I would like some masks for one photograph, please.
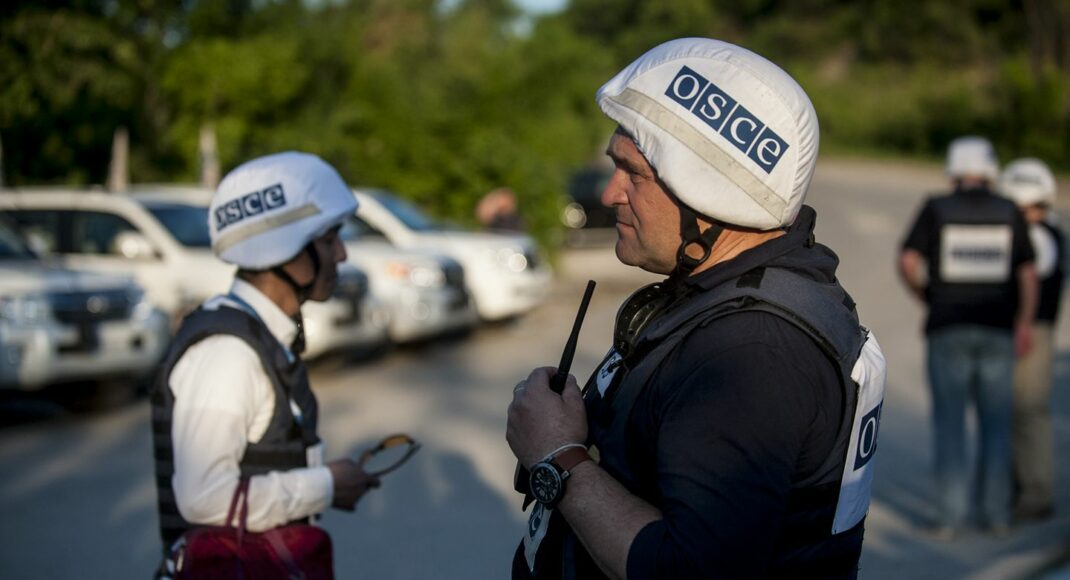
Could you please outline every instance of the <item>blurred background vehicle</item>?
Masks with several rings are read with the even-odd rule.
[[[149,186],[129,195],[71,190],[26,190],[0,194],[0,208],[15,221],[36,249],[68,267],[133,276],[144,288],[150,301],[165,311],[174,323],[207,298],[228,291],[235,268],[217,259],[211,252],[207,218],[211,192],[194,188],[154,187]],[[385,313],[379,302],[368,297],[366,276],[340,268],[338,288],[330,301],[312,304],[303,312],[307,345],[305,357],[310,359],[331,350],[349,347],[377,347],[385,341]]]
[[[573,173],[568,183],[568,193],[560,216],[561,222],[566,228],[566,240],[569,246],[606,245],[613,243],[616,238],[615,226],[616,220],[614,210],[603,205],[601,201],[601,195],[607,185],[613,170],[612,165],[605,163],[594,163]]]
[[[369,275],[372,293],[387,305],[389,310],[388,335],[393,342],[403,343],[469,329],[475,325],[478,318],[465,282],[465,272],[459,262],[447,256],[417,249],[402,249],[390,242],[384,234],[359,217],[353,216],[344,225],[340,234],[346,245],[349,262],[356,265]]]
[[[399,247],[446,253],[464,267],[465,279],[479,315],[483,320],[497,320],[525,314],[545,299],[552,273],[542,262],[532,238],[524,234],[497,234],[465,231],[449,228],[434,221],[412,204],[384,190],[358,189],[354,191],[359,201],[357,215],[383,234],[391,242]]]
[[[569,181],[568,190],[569,200],[562,212],[561,219],[562,223],[570,229],[591,228],[613,228],[615,224],[615,216],[613,210],[603,205],[601,201],[601,195],[607,185],[614,169],[600,164],[590,166],[582,169],[573,174]]]
[[[169,327],[167,315],[148,302],[142,289],[128,278],[75,271],[42,262],[30,249],[12,224],[0,215],[0,388],[33,391],[52,384],[70,381],[120,381],[131,387],[151,373],[169,343]]]
[[[385,344],[389,315],[378,297],[370,294],[368,276],[358,268],[344,263],[339,267],[337,284],[331,299],[325,302],[308,302],[301,308],[307,346],[302,358],[310,360],[328,352],[348,348],[377,349]],[[135,186],[129,196],[143,206],[158,220],[185,251],[211,263],[211,268],[225,272],[225,284],[216,283],[206,291],[198,292],[193,307],[208,297],[226,291],[233,276],[234,267],[217,259],[211,251],[211,242],[208,227],[208,210],[213,192],[199,187],[151,186]]]

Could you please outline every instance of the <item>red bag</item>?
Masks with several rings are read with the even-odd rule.
[[[227,580],[240,579],[259,580],[333,580],[333,555],[330,537],[320,527],[304,524],[285,525],[262,533],[248,532],[246,528],[247,512],[248,479],[242,479],[231,501],[225,525],[198,527],[185,533],[176,544],[171,558],[175,565],[175,580]],[[240,500],[238,527],[232,525],[235,509]]]

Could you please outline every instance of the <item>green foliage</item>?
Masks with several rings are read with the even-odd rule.
[[[16,184],[42,175],[52,179],[63,177],[74,182],[99,181],[106,172],[109,149],[95,150],[95,144],[109,142],[115,126],[129,122],[140,85],[133,71],[137,55],[132,43],[115,34],[102,22],[75,12],[26,10],[0,25],[0,114],[0,134],[4,138],[5,162],[17,171],[8,171],[9,181]]]
[[[1026,12],[1053,1],[989,0],[658,0],[573,0],[563,12],[530,19],[528,27],[517,27],[518,10],[510,0],[348,0],[309,2],[302,0],[79,0],[64,2],[14,0],[0,8],[0,127],[7,183],[104,181],[113,131],[121,125],[131,129],[133,180],[193,180],[198,172],[197,138],[203,125],[215,127],[224,170],[256,155],[287,149],[308,150],[327,158],[353,184],[390,188],[447,220],[472,225],[475,203],[486,191],[505,186],[517,192],[526,223],[545,246],[554,247],[561,237],[559,216],[568,175],[600,154],[612,127],[593,103],[594,92],[622,66],[661,41],[684,36],[709,36],[739,43],[779,63],[795,75],[809,93],[821,118],[823,150],[941,156],[950,138],[967,133],[989,135],[1005,157],[1034,154],[1060,167],[1070,167],[1070,64],[1026,28]],[[1070,34],[1067,23],[1045,22],[1047,29]]]
[[[1002,114],[992,120],[1001,151],[1007,157],[1034,156],[1042,159],[1059,160],[1065,165],[1070,158],[1070,111],[1066,105],[1070,100],[1070,77],[1053,67],[1045,67],[1038,73],[1034,73],[1026,59],[1014,59],[1005,63],[1001,69],[994,95],[998,107]]]
[[[827,79],[812,71],[796,70],[796,76],[807,89],[821,120],[823,147],[826,151],[872,149],[906,152],[917,155],[940,155],[951,139],[964,134],[983,133],[982,129],[989,114],[987,101],[979,99],[975,80],[969,72],[950,72],[939,68],[887,65],[866,67],[845,78]]]
[[[178,110],[164,138],[184,156],[187,171],[183,177],[191,180],[197,167],[197,144],[201,124],[210,123],[216,127],[220,149],[220,158],[224,166],[233,166],[253,155],[266,152],[256,144],[267,128],[282,120],[282,113],[290,109],[301,94],[311,74],[302,57],[298,41],[273,35],[264,35],[235,42],[220,37],[190,42],[172,54],[162,70],[161,86]]]

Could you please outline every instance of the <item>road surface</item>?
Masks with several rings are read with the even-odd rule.
[[[534,366],[556,364],[587,277],[599,280],[573,368],[582,383],[608,348],[616,308],[633,288],[657,278],[617,264],[610,246],[565,251],[549,302],[520,320],[481,328],[469,336],[390,352],[371,360],[355,362],[334,358],[313,366],[312,380],[321,402],[322,432],[330,454],[355,454],[390,432],[406,431],[424,443],[423,451],[361,503],[356,514],[329,512],[322,522],[334,539],[336,567],[340,578],[411,579],[494,579],[507,577],[512,552],[525,527],[519,499],[510,489],[514,463],[504,439],[505,413],[513,385]],[[863,578],[1023,578],[1067,546],[1070,539],[1070,460],[1058,463],[1058,517],[1045,523],[1017,527],[1010,538],[999,540],[972,533],[950,544],[931,541],[919,531],[932,515],[929,398],[922,370],[922,311],[900,287],[893,269],[897,244],[925,192],[943,187],[940,168],[918,165],[822,161],[808,200],[818,211],[817,238],[841,254],[840,277],[858,303],[862,319],[876,334],[889,360],[888,389],[877,456],[875,499],[868,521],[862,568]],[[50,411],[47,401],[7,398],[4,419],[35,417],[0,429],[0,574],[5,578],[146,578],[157,561],[158,552],[148,407],[144,400],[93,414]],[[1070,445],[1070,325],[1064,320],[1059,332],[1055,410],[1056,443],[1063,458]]]

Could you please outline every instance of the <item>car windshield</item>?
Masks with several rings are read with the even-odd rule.
[[[180,204],[149,204],[147,208],[183,246],[198,248],[211,248],[211,243],[208,225],[208,207]]]
[[[18,231],[10,224],[4,220],[0,220],[0,259],[10,260],[15,259],[32,259],[36,258],[32,251],[27,247]]]
[[[340,238],[344,241],[354,241],[362,239],[375,238],[385,238],[384,234],[369,224],[361,218],[354,215],[344,222],[339,234]]]
[[[409,228],[415,231],[432,231],[445,229],[443,225],[438,223],[429,217],[421,210],[409,202],[398,197],[382,192],[372,192],[372,197],[382,205]]]

